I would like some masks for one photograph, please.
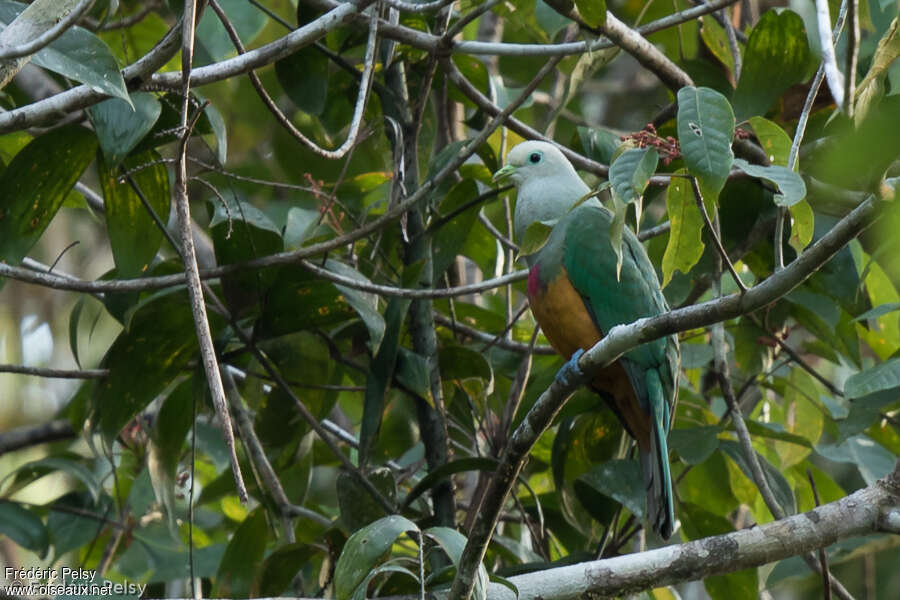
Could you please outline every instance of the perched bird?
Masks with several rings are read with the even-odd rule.
[[[520,242],[531,223],[558,219],[543,248],[527,257],[530,268],[527,289],[531,310],[551,345],[569,361],[558,377],[581,373],[577,359],[614,327],[669,310],[652,265],[640,242],[627,226],[623,237],[621,271],[617,275],[617,257],[610,240],[612,213],[592,198],[572,208],[591,191],[559,149],[549,143],[529,140],[514,147],[508,154],[507,164],[494,174],[494,181],[512,180],[518,191],[514,218],[515,234]],[[679,346],[674,335],[638,346],[594,376],[589,385],[603,397],[638,444],[647,493],[647,517],[654,530],[667,540],[673,532],[674,510],[666,439],[677,394],[679,366]]]

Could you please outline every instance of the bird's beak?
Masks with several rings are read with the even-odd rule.
[[[516,171],[516,167],[510,164],[508,164],[503,167],[495,172],[492,177],[492,180],[494,183],[498,183],[507,179]]]

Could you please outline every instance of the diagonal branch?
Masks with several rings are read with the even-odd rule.
[[[671,311],[655,317],[639,319],[632,324],[613,327],[605,337],[579,359],[579,367],[585,375],[583,382],[573,381],[567,386],[557,379],[541,395],[511,437],[492,480],[479,514],[461,558],[450,596],[452,600],[468,600],[472,592],[477,568],[481,563],[504,502],[530,451],[540,435],[546,430],[571,393],[600,368],[611,363],[623,354],[641,344],[673,333],[706,326],[754,311],[784,296],[822,266],[837,252],[877,219],[883,212],[882,204],[870,197],[837,224],[788,267],[741,294],[735,294],[697,305]]]

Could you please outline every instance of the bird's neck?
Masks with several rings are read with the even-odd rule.
[[[545,178],[528,181],[522,184],[518,191],[514,220],[516,241],[521,244],[528,226],[537,221],[547,221],[560,218],[566,214],[573,205],[591,190],[577,175]]]

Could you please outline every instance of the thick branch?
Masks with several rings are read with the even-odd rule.
[[[742,294],[735,294],[701,304],[672,311],[656,317],[640,319],[632,324],[614,327],[605,338],[584,354],[579,361],[579,366],[585,375],[585,381],[600,368],[611,363],[623,354],[642,343],[685,330],[703,327],[757,310],[779,299],[801,283],[875,220],[882,213],[875,199],[871,197],[844,218],[789,266]],[[533,445],[550,424],[568,397],[582,382],[571,382],[568,386],[555,379],[553,384],[540,396],[522,423],[513,434],[493,478],[461,559],[450,597],[456,600],[469,599],[473,587],[475,570],[482,560],[504,502]]]

